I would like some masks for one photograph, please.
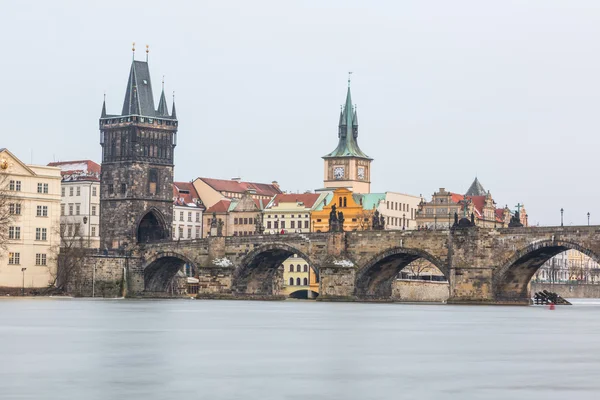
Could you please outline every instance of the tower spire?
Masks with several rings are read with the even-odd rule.
[[[175,102],[175,92],[174,90],[172,95],[173,97],[172,109],[171,118],[173,119],[177,119],[176,113]]]
[[[146,62],[148,62],[149,52],[149,46],[150,45],[146,44]]]
[[[132,45],[132,60],[135,60],[135,42],[133,42]]]
[[[106,94],[104,91],[103,106],[102,104],[101,118],[105,118],[107,116],[106,109],[106,103],[105,105],[106,98]]]
[[[163,116],[167,117],[169,116],[164,89],[164,76],[163,74],[162,85],[162,90],[160,98],[158,107],[157,112],[156,111],[157,116]]]

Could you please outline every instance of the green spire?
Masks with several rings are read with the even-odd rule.
[[[345,105],[340,115],[339,129],[338,132],[339,142],[337,148],[329,154],[322,158],[347,157],[357,157],[371,160],[359,147],[357,142],[358,132],[358,122],[356,110],[352,104],[350,84],[350,76],[348,79],[348,87]]]

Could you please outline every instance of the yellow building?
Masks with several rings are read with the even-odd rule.
[[[337,188],[327,196],[323,204],[319,204],[311,214],[311,223],[313,232],[329,232],[329,221],[332,211],[334,205],[338,220],[341,212],[344,218],[343,227],[343,231],[353,231],[370,229],[373,210],[365,210],[361,204],[357,203],[353,195],[353,192],[346,188]]]
[[[24,288],[25,293],[46,288],[55,280],[57,266],[57,257],[60,244],[61,169],[57,167],[26,165],[6,149],[0,149],[0,208],[0,214],[9,211],[1,225],[0,239],[6,234],[6,242],[0,241],[0,286],[4,292],[17,292]]]
[[[309,265],[306,261],[295,254],[283,262],[283,266],[284,270],[283,275],[284,283],[283,290],[283,294],[296,298],[315,298],[319,292],[319,280],[317,274]]]

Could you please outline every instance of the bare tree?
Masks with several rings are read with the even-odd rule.
[[[374,210],[367,210],[363,209],[357,214],[358,230],[359,230],[363,231],[372,229],[372,219],[374,212]]]
[[[86,257],[89,253],[89,249],[86,248],[84,239],[81,233],[81,227],[79,223],[61,223],[59,230],[60,238],[60,251],[56,250],[57,269],[54,275],[54,283],[52,286],[58,291],[63,292],[82,293],[89,278],[84,270],[84,265]]]
[[[7,243],[9,239],[9,230],[13,222],[20,213],[20,209],[21,205],[17,198],[13,196],[9,186],[9,178],[6,173],[0,172],[0,250],[7,250]],[[2,254],[0,251],[0,258]]]
[[[422,258],[420,258],[408,264],[404,269],[404,272],[410,276],[410,279],[419,279],[423,276],[428,276],[426,275],[435,276],[439,276],[443,275],[439,269],[433,264],[427,260]]]

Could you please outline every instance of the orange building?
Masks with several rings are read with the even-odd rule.
[[[362,205],[354,199],[353,192],[346,188],[339,188],[334,190],[331,194],[326,197],[325,205],[317,208],[311,214],[311,223],[313,232],[329,232],[329,220],[334,204],[336,208],[336,213],[343,213],[344,220],[343,227],[343,231],[353,231],[369,229],[371,221],[372,212],[364,209]]]

